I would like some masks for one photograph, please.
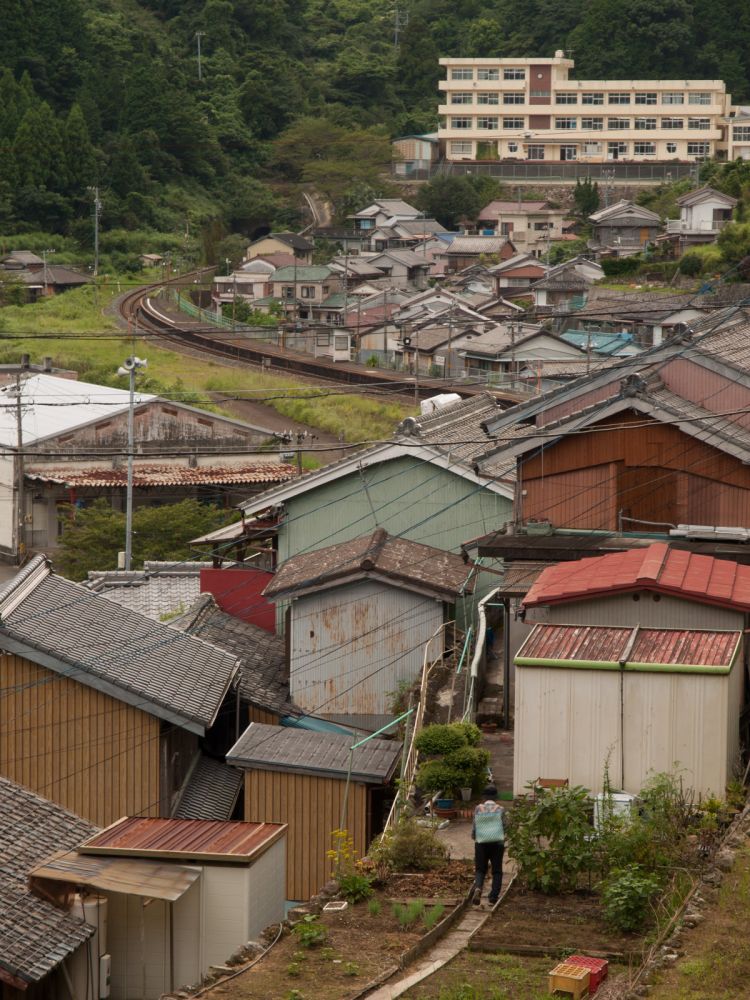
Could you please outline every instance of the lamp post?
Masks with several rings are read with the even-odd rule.
[[[124,568],[127,572],[131,569],[132,553],[132,529],[133,495],[134,424],[134,407],[135,377],[137,370],[147,367],[147,360],[132,355],[127,358],[122,366],[118,368],[118,375],[127,375],[129,379],[128,438],[127,469],[126,514]]]

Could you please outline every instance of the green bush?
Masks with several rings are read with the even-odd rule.
[[[615,869],[601,887],[603,904],[606,920],[615,928],[622,931],[632,931],[640,929],[646,920],[650,902],[660,888],[660,884],[655,876],[647,874],[635,863],[620,869]]]
[[[404,871],[409,870],[426,871],[440,866],[445,861],[447,852],[445,846],[432,829],[418,824],[414,818],[403,817],[392,832],[383,835],[370,849],[370,858],[377,865],[392,871]]]
[[[698,255],[687,253],[681,259],[679,263],[679,272],[687,276],[697,276],[703,272],[703,263],[701,259]]]
[[[316,915],[311,914],[307,914],[302,920],[293,927],[292,932],[297,939],[301,947],[308,949],[322,945],[327,940],[328,932],[326,927],[321,923]]]
[[[422,753],[428,756],[444,755],[468,744],[467,735],[461,722],[452,724],[438,724],[426,726],[418,735],[415,741],[416,748]]]
[[[339,875],[338,880],[340,890],[346,900],[353,904],[369,898],[373,894],[372,881],[367,875],[356,872],[350,872],[348,873]]]
[[[601,263],[605,276],[610,277],[633,275],[637,272],[643,262],[639,254],[627,257],[620,257],[602,258]]]
[[[428,759],[421,764],[416,778],[418,786],[428,792],[451,791],[463,787],[475,787],[484,781],[489,760],[489,752],[479,749],[478,745],[481,733],[475,725],[463,723],[430,725],[424,728],[415,741],[418,750]]]

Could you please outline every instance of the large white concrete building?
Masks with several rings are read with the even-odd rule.
[[[439,133],[447,161],[488,161],[497,160],[606,162],[611,161],[651,162],[704,160],[727,150],[727,119],[730,112],[730,97],[722,80],[578,80],[569,78],[575,63],[558,50],[553,58],[507,59],[475,58],[440,58],[447,76],[439,85],[444,94],[439,110],[442,117]]]

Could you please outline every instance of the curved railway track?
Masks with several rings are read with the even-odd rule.
[[[415,379],[381,369],[375,370],[352,363],[335,362],[284,349],[267,342],[251,340],[246,336],[193,319],[161,302],[155,302],[156,294],[166,284],[162,281],[133,290],[121,298],[118,305],[120,314],[129,326],[169,341],[176,345],[192,348],[200,353],[274,371],[289,371],[311,379],[383,389],[387,385],[395,393],[415,395]],[[430,396],[440,392],[453,391],[464,397],[470,397],[487,391],[486,387],[478,384],[448,383],[444,380],[420,376],[418,390],[419,396]],[[200,278],[214,269],[207,268],[183,275],[166,283],[178,287],[191,287],[197,274]],[[501,392],[493,391],[500,405],[512,405],[518,398]]]

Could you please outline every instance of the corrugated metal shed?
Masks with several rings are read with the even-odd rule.
[[[269,770],[303,772],[345,779],[349,769],[350,749],[356,738],[332,733],[313,732],[252,723],[227,755],[227,760],[236,766]],[[354,750],[351,756],[352,780],[371,783],[386,783],[393,774],[401,754],[401,743],[379,739],[373,739]]]
[[[201,868],[132,858],[84,856],[75,850],[55,855],[31,871],[32,884],[46,880],[90,887],[102,891],[116,892],[174,901],[180,898],[200,876]]]
[[[540,624],[535,626],[516,656],[516,663],[521,666],[548,666],[596,668],[617,670],[622,666],[627,670],[697,671],[721,674],[729,672],[737,654],[742,635],[740,631],[729,631],[616,627],[576,625]]]
[[[79,848],[80,853],[87,855],[128,855],[138,857],[194,858],[203,861],[214,860],[218,861],[244,863],[263,854],[284,833],[285,827],[279,824],[200,820],[162,819],[135,817],[124,818],[82,843]]]
[[[628,590],[651,590],[704,603],[750,611],[750,568],[731,561],[672,548],[666,543],[657,543],[645,548],[558,564],[543,572],[524,600],[525,607],[604,596]]]

